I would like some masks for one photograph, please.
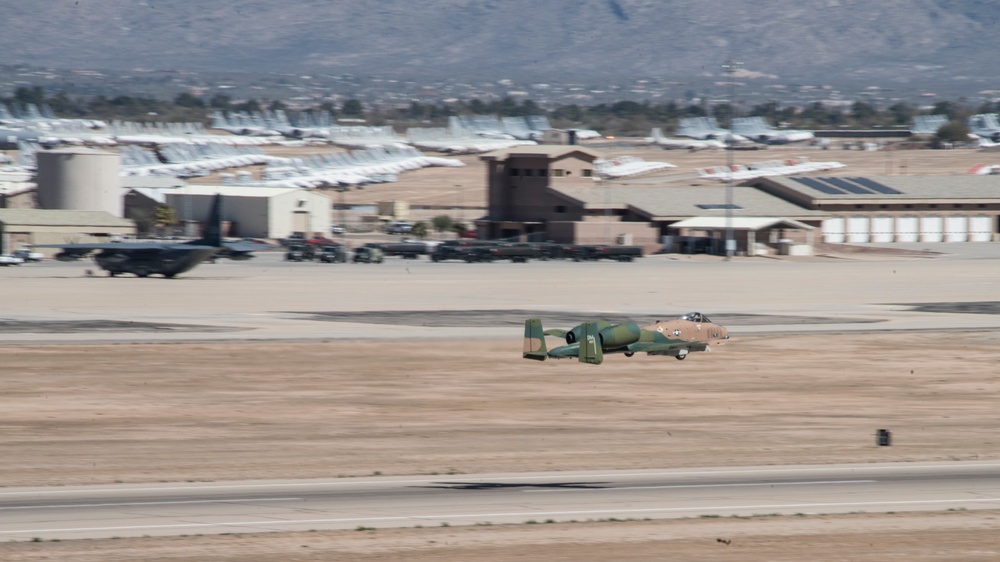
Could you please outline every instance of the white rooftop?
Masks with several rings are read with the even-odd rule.
[[[304,190],[297,188],[261,187],[253,186],[227,185],[189,185],[171,190],[171,194],[209,196],[219,194],[224,196],[247,197],[272,197],[285,194],[291,192],[301,192]]]

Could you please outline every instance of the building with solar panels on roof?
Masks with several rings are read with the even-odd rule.
[[[987,176],[863,177],[821,177],[788,176],[760,178],[747,183],[754,188],[825,215],[821,222],[822,241],[828,243],[987,242],[1000,240],[998,221],[1000,214],[1000,178]]]
[[[584,244],[641,244],[646,252],[725,253],[726,236],[731,231],[738,255],[781,254],[809,255],[816,244],[936,242],[987,242],[999,240],[1000,177],[979,175],[860,177],[818,169],[793,175],[770,175],[742,180],[732,188],[731,203],[725,186],[690,184],[690,175],[681,173],[659,178],[595,181],[599,153],[586,147],[530,147],[490,153],[482,156],[488,167],[488,215],[476,223],[481,237]]]

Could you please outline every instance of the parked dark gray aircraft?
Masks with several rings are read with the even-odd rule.
[[[232,259],[249,259],[253,250],[267,249],[268,245],[249,242],[223,242],[221,235],[221,195],[216,195],[206,226],[205,236],[197,240],[181,243],[133,242],[112,242],[108,243],[35,245],[35,247],[58,247],[64,249],[54,257],[61,261],[79,260],[92,252],[98,252],[93,257],[98,266],[107,271],[111,277],[121,273],[131,273],[139,277],[146,277],[153,274],[160,274],[165,277],[172,278],[193,268],[221,250],[226,250]]]

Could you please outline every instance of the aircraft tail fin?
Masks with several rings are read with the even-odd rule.
[[[213,201],[210,213],[205,225],[205,229],[202,238],[192,242],[193,245],[201,245],[217,247],[222,247],[221,224],[221,204],[222,194],[217,194]]]
[[[543,329],[541,319],[533,318],[525,321],[523,352],[523,358],[541,361],[545,360],[548,356],[547,348],[545,342]]]
[[[582,362],[598,365],[603,362],[603,351],[600,336],[600,327],[595,323],[590,322],[582,324],[583,331],[579,344],[579,351],[578,360]]]

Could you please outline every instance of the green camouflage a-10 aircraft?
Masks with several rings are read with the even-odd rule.
[[[525,321],[523,358],[541,361],[550,358],[577,358],[581,363],[602,364],[604,353],[622,353],[628,358],[639,352],[655,355],[673,356],[679,360],[684,360],[690,351],[710,351],[710,345],[730,338],[727,329],[710,321],[704,314],[693,312],[674,320],[664,322],[658,321],[652,325],[640,328],[635,322],[613,324],[603,319],[581,324],[567,331],[555,329],[544,330],[540,319],[535,318]],[[545,336],[564,338],[567,344],[548,350],[545,341]]]

